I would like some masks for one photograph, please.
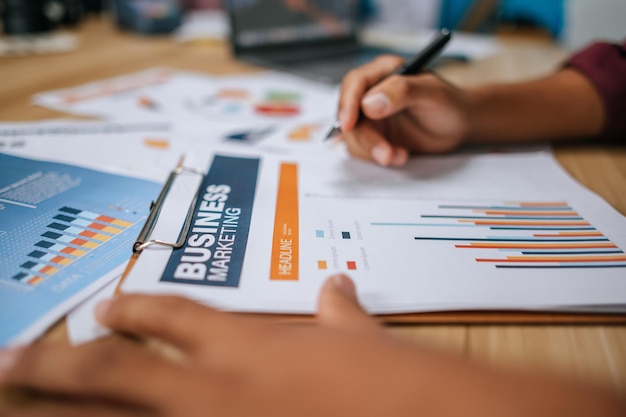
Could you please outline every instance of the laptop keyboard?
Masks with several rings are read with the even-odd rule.
[[[288,49],[266,53],[261,56],[245,56],[246,60],[255,63],[269,66],[317,80],[329,83],[339,83],[344,75],[351,70],[370,61],[382,53],[390,51],[374,47],[356,47],[346,45],[345,49],[334,46],[332,50],[321,48],[308,48]]]
[[[314,59],[303,61],[282,62],[280,65],[295,70],[331,76],[339,73],[342,76],[352,69],[360,65],[359,54],[350,54],[348,55],[338,56],[330,58]]]

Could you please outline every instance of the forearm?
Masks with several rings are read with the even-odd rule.
[[[469,143],[517,143],[548,140],[567,140],[587,138],[597,135],[602,131],[605,117],[601,98],[586,78],[574,69],[564,69],[548,77],[530,82],[486,86],[467,90],[468,133],[465,140]]]
[[[544,417],[562,415],[571,417],[614,416],[623,416],[626,411],[626,403],[621,398],[605,388],[596,387],[543,374],[524,374],[510,373],[463,361],[456,362],[453,358],[423,352],[412,356],[412,360],[405,359],[406,372],[412,372],[413,377],[402,385],[413,388],[413,404],[406,409],[423,411],[423,415],[438,416],[479,415],[484,417],[509,416],[525,416]]]

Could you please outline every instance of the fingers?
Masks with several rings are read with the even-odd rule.
[[[386,76],[402,62],[400,58],[387,56],[354,70],[344,78],[340,103],[340,119],[344,139],[351,154],[359,158],[373,161],[383,166],[403,166],[408,161],[409,153],[407,147],[397,145],[393,142],[406,142],[407,138],[394,138],[382,129],[384,123],[398,124],[398,120],[389,118],[414,105],[418,100],[429,101],[440,89],[441,80],[432,74],[425,74],[415,77],[393,75],[389,77]],[[363,117],[358,118],[362,110]]]
[[[0,374],[1,385],[28,388],[61,395],[90,397],[123,402],[137,406],[159,407],[168,395],[169,391],[168,381],[176,380],[183,371],[164,359],[133,343],[116,340],[109,340],[84,345],[75,349],[69,349],[65,346],[35,345],[18,350],[9,351],[10,358],[4,358],[3,370]]]
[[[368,314],[360,305],[357,297],[355,285],[350,278],[341,274],[329,277],[322,287],[318,300],[318,311],[317,315],[319,323],[330,326],[353,330],[362,330],[371,331],[379,328],[378,324]]]
[[[394,75],[387,78],[371,88],[365,95],[361,102],[361,109],[366,117],[373,120],[378,120],[386,118],[396,114],[420,102],[430,102],[436,99],[445,89],[452,87],[436,75],[431,73],[426,73],[415,76],[406,76]]]
[[[234,323],[235,319],[227,314],[221,313],[188,299],[175,296],[160,296],[133,294],[119,296],[96,307],[96,315],[102,324],[114,330],[144,337],[153,337],[168,342],[190,354],[201,352],[207,349],[213,335],[219,334],[221,338],[233,338],[246,330],[240,323]]]
[[[349,154],[361,159],[373,161],[382,166],[403,166],[408,160],[409,155],[407,149],[393,145],[387,141],[375,124],[371,121],[366,119],[361,121],[356,129],[349,133],[343,135]]]
[[[391,76],[381,81],[366,92],[361,102],[362,117],[350,132],[342,134],[349,152],[356,157],[374,161],[383,166],[403,166],[408,160],[409,152],[442,152],[455,148],[462,141],[467,129],[467,120],[463,97],[456,88],[433,74],[421,74],[417,76]]]
[[[370,88],[396,69],[404,62],[401,57],[386,55],[378,58],[371,62],[349,72],[343,79],[339,104],[339,119],[344,133],[352,131],[356,125],[359,117],[361,102],[364,95]]]
[[[410,103],[412,98],[418,94],[417,91],[420,84],[420,78],[394,75],[384,80],[370,89],[365,95],[361,102],[361,109],[366,117],[373,120],[380,120],[391,116],[405,109]]]

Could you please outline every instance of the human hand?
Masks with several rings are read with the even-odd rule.
[[[86,416],[124,416],[147,415],[194,417],[210,415],[221,416],[364,416],[384,415],[399,405],[393,405],[394,395],[377,395],[396,387],[410,399],[413,387],[402,388],[401,357],[406,354],[408,345],[392,337],[361,309],[356,297],[354,285],[345,275],[328,279],[321,291],[318,303],[317,325],[280,325],[264,320],[241,317],[218,312],[185,299],[167,296],[123,295],[97,307],[97,318],[106,326],[117,331],[147,338],[155,338],[173,345],[182,352],[182,361],[175,363],[138,344],[119,339],[95,342],[75,348],[41,344],[3,353],[0,359],[4,372],[0,371],[0,383],[5,386],[24,387],[63,397],[63,402],[37,402],[23,409],[11,409],[7,415]],[[390,358],[399,366],[388,367]]]
[[[22,405],[0,406],[1,416],[91,417],[172,416],[267,417],[428,416],[480,415],[484,417],[501,416],[623,416],[626,407],[619,399],[604,391],[543,377],[522,377],[499,372],[422,348],[394,337],[380,327],[359,307],[353,283],[342,274],[327,280],[321,291],[318,303],[317,325],[280,325],[268,320],[239,317],[210,309],[183,298],[167,296],[123,295],[97,307],[97,316],[103,324],[117,331],[142,337],[159,339],[179,349],[182,357],[175,362],[136,343],[117,338],[76,347],[40,344],[0,353],[0,386],[32,389],[48,394],[44,400]]]
[[[374,161],[381,165],[401,166],[406,163],[409,153],[439,153],[453,150],[464,141],[468,133],[471,107],[465,92],[430,73],[411,76],[388,75],[403,64],[404,60],[396,56],[383,56],[348,73],[342,83],[339,106],[339,119],[342,127],[343,137],[351,154],[359,158]],[[359,118],[361,112],[364,117]]]

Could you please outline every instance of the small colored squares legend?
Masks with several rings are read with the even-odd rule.
[[[354,261],[347,261],[346,264],[348,270],[355,270],[357,269],[356,262]]]
[[[324,231],[322,230],[316,230],[315,233],[316,238],[324,238]]]
[[[326,260],[318,260],[317,262],[317,266],[319,270],[327,270],[328,265]]]
[[[345,239],[351,239],[351,237],[350,232],[344,231],[342,231],[341,234],[342,234],[342,238]]]

